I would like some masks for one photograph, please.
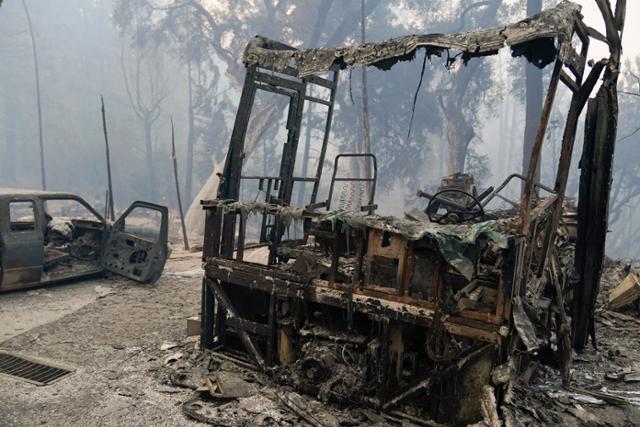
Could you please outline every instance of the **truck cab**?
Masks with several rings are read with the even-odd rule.
[[[2,188],[0,192],[0,292],[29,288],[102,275],[107,271],[144,283],[155,282],[161,274],[167,257],[168,211],[166,207],[139,201],[134,202],[115,222],[107,221],[94,207],[81,197],[68,193]]]

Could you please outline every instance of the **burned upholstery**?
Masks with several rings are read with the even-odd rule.
[[[226,212],[240,211],[244,216],[253,213],[268,213],[278,215],[285,224],[289,224],[293,220],[301,220],[310,215],[319,223],[330,223],[333,230],[339,223],[343,233],[350,228],[362,230],[368,228],[403,236],[409,241],[416,241],[426,237],[433,239],[437,242],[438,249],[445,260],[460,273],[468,279],[472,278],[474,272],[472,260],[466,255],[467,248],[476,243],[478,239],[485,239],[492,242],[499,248],[503,249],[507,247],[507,237],[514,228],[514,223],[510,220],[494,220],[481,222],[476,224],[442,225],[425,221],[398,218],[393,216],[365,215],[343,210],[338,210],[325,213],[309,212],[299,208],[283,206],[257,202],[243,202],[228,201],[218,204]]]

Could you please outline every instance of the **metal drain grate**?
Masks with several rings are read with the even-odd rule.
[[[74,372],[73,370],[54,365],[33,359],[4,352],[0,352],[0,373],[11,377],[21,379],[37,385],[48,385]]]

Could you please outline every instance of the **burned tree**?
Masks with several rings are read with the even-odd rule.
[[[153,201],[157,199],[154,160],[154,138],[152,132],[154,126],[159,118],[162,111],[162,103],[170,93],[161,74],[162,66],[159,54],[154,48],[144,54],[136,47],[134,55],[134,66],[132,71],[127,70],[124,59],[124,48],[122,56],[122,71],[131,107],[143,127],[144,155],[148,181],[148,186]],[[143,70],[147,71],[142,77]]]
[[[444,120],[444,133],[446,138],[448,155],[447,162],[447,174],[461,173],[465,171],[465,166],[470,143],[476,135],[474,117],[470,111],[474,106],[473,86],[478,80],[478,75],[486,64],[479,61],[473,61],[457,69],[450,80],[450,85],[438,93],[438,101]],[[466,17],[476,11],[476,20],[481,26],[494,24],[497,12],[503,2],[499,0],[492,1],[480,1],[466,5],[460,13],[460,22],[456,31],[462,31]]]
[[[152,200],[156,201],[157,195],[154,161],[154,151],[155,139],[153,135],[153,129],[162,111],[162,105],[172,91],[168,78],[165,74],[165,61],[161,50],[162,45],[157,39],[153,37],[141,23],[150,18],[151,11],[141,2],[137,1],[130,4],[120,4],[116,9],[116,22],[122,29],[122,44],[120,62],[122,74],[128,99],[131,107],[143,128],[143,148],[147,179],[147,187],[150,192]],[[133,66],[128,66],[129,62],[125,57],[131,57]]]

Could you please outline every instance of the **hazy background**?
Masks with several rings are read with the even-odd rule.
[[[224,160],[243,76],[240,58],[245,43],[257,33],[301,47],[346,45],[360,41],[360,1],[208,0],[27,0],[38,55],[47,189],[77,192],[92,202],[105,200],[106,172],[99,94],[105,95],[116,208],[121,211],[137,198],[176,206],[170,155],[170,116],[174,117],[181,183],[188,207],[214,169]],[[468,69],[445,69],[445,58],[429,59],[419,94],[410,138],[408,134],[412,103],[420,77],[423,54],[419,53],[414,61],[399,64],[390,72],[367,70],[372,152],[379,157],[379,212],[397,214],[410,207],[425,204],[412,197],[417,188],[433,189],[446,171],[445,122],[460,111],[472,132],[465,168],[476,175],[482,188],[501,182],[508,174],[521,171],[524,124],[524,59],[512,59],[508,48],[495,57],[470,62]],[[0,8],[0,186],[39,188],[41,183],[33,49],[23,0],[5,0]],[[640,2],[628,2],[627,26],[623,41],[625,66],[621,86],[629,94],[621,94],[619,126],[608,251],[613,256],[637,259],[640,255],[637,205],[640,195],[640,131],[639,42]],[[378,40],[411,33],[469,30],[514,21],[526,16],[526,0],[497,1],[459,17],[469,2],[432,0],[366,0],[366,40]],[[362,142],[362,97],[361,70],[342,73],[328,160],[340,152],[350,152]],[[560,87],[542,163],[542,182],[552,184],[569,91]],[[248,158],[258,158],[255,168],[274,166],[283,135],[275,129],[267,131]],[[594,1],[581,0],[586,22],[604,33],[603,23]],[[609,55],[604,45],[593,41],[590,57],[598,59]],[[318,108],[306,116],[305,124],[319,125],[323,114]],[[193,150],[190,185],[187,178],[189,145]],[[577,193],[576,167],[569,188],[570,195]],[[311,144],[319,142],[320,133],[309,133]],[[332,4],[329,12],[321,16],[319,7]],[[464,83],[464,73],[472,73],[471,83]],[[458,105],[457,111],[446,111],[445,105]],[[579,128],[576,148],[581,146],[582,132]],[[545,89],[550,69],[543,71]],[[281,122],[285,119],[276,113],[273,120]],[[545,8],[558,2],[544,1]]]

